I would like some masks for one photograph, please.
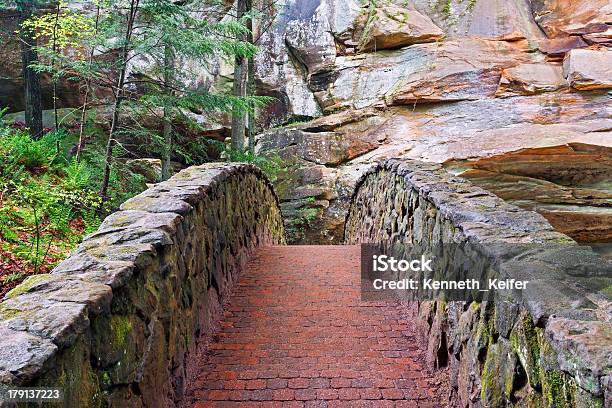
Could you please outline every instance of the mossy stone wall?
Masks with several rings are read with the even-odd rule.
[[[62,262],[51,273],[30,278],[7,295],[0,305],[0,386],[40,386],[61,387],[65,392],[64,407],[172,407],[181,398],[185,382],[186,359],[195,348],[199,338],[209,332],[218,319],[221,307],[248,256],[257,246],[284,243],[284,229],[277,198],[267,178],[255,166],[212,164],[189,168],[124,203],[119,211],[106,218],[97,232],[87,237],[71,257]]]
[[[612,265],[593,252],[554,230],[542,216],[508,204],[494,195],[446,172],[438,165],[406,160],[389,160],[372,169],[358,181],[346,222],[344,240],[348,243],[405,244],[423,247],[465,245],[485,262],[470,264],[471,273],[487,277],[493,267],[496,276],[529,280],[530,289],[518,294],[506,291],[504,300],[497,297],[486,302],[452,301],[415,301],[408,303],[406,312],[414,317],[426,346],[430,368],[447,370],[454,390],[453,405],[459,407],[612,407],[612,328],[608,288],[612,281]]]

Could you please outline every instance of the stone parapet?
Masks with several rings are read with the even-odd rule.
[[[612,334],[611,309],[612,265],[587,247],[581,246],[566,236],[555,231],[542,215],[512,206],[494,195],[444,171],[440,165],[408,160],[388,160],[370,169],[358,182],[346,220],[345,239],[347,243],[416,244],[426,247],[463,244],[485,262],[469,265],[484,277],[493,268],[499,277],[530,280],[529,289],[519,295],[507,291],[488,302],[464,301],[416,301],[407,303],[407,312],[414,316],[428,349],[430,367],[448,369],[456,406],[487,407],[522,406],[545,407],[571,407],[612,406]],[[454,265],[450,262],[449,267],[465,268],[466,264]]]
[[[195,348],[198,339],[213,328],[242,266],[256,246],[284,243],[284,229],[277,198],[267,178],[257,167],[245,164],[206,164],[185,169],[167,181],[158,184],[124,203],[119,210],[107,217],[96,232],[88,236],[70,257],[58,265],[51,273],[33,276],[7,294],[0,304],[0,386],[61,387],[64,391],[64,407],[130,406],[171,407],[181,398],[185,381],[186,358]]]

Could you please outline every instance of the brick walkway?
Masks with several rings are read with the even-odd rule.
[[[440,407],[437,383],[421,366],[421,355],[410,325],[399,307],[393,304],[360,302],[359,281],[359,246],[284,246],[261,249],[250,262],[235,288],[233,296],[224,314],[220,332],[215,335],[206,352],[196,364],[199,372],[189,385],[186,397],[187,405],[200,408],[221,407]]]

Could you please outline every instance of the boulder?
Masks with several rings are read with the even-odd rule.
[[[139,159],[134,159],[126,161],[126,165],[135,173],[142,175],[147,183],[155,183],[160,181],[161,175],[161,160],[153,158],[143,158]]]
[[[607,26],[605,23],[612,21],[612,3],[608,0],[592,0],[586,1],[564,0],[536,0],[532,2],[535,19],[549,38],[564,37],[571,35],[581,35],[607,31]]]
[[[568,86],[563,76],[563,70],[561,65],[539,63],[537,64],[523,64],[502,71],[501,78],[496,96],[504,97],[516,95],[531,95],[543,92],[549,92],[554,91]]]
[[[337,57],[336,62],[337,76],[325,89],[314,94],[326,112],[347,108],[359,109],[378,106],[468,100],[494,96],[498,86],[502,69],[511,67],[530,60],[530,55],[505,42],[470,39],[459,41],[446,41],[441,43],[417,44],[400,50],[379,52],[347,57]]]
[[[544,39],[539,42],[539,50],[550,58],[555,60],[563,58],[567,52],[573,49],[585,48],[589,45],[580,36],[571,36],[567,37],[548,39]]]
[[[604,89],[608,89],[612,88],[612,51],[584,49],[577,49],[569,52],[564,59],[563,68],[563,72],[566,79],[573,88],[581,90]]]
[[[405,8],[389,4],[375,7],[366,7],[355,24],[354,41],[358,43],[358,51],[365,52],[398,48],[415,44],[439,41],[444,36],[444,32],[432,22],[428,16],[422,14],[415,10],[409,10]]]

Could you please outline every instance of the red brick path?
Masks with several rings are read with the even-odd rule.
[[[200,407],[441,407],[437,383],[421,365],[421,352],[401,307],[388,303],[360,302],[359,279],[359,246],[284,246],[260,249],[241,276],[221,322],[221,330],[214,337],[197,368],[199,372],[189,385],[186,396],[187,406]]]

